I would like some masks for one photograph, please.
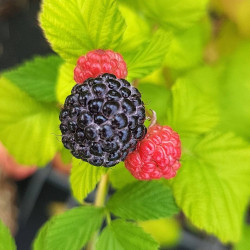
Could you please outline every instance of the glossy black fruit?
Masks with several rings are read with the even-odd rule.
[[[60,127],[62,134],[62,141],[65,147],[71,150],[72,155],[78,158],[88,162],[93,165],[98,166],[110,167],[115,165],[126,158],[127,154],[135,149],[137,142],[143,139],[146,133],[146,128],[144,125],[146,115],[144,105],[142,101],[140,92],[124,79],[118,79],[113,75],[107,73],[95,78],[89,78],[83,84],[74,86],[70,95],[65,100],[64,108],[61,110],[60,117],[61,122]]]

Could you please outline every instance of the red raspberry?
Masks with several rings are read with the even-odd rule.
[[[125,161],[125,166],[131,173],[134,177],[140,180],[158,179],[162,177],[166,179],[170,179],[176,175],[176,171],[180,168],[180,164],[179,160],[181,155],[181,144],[180,140],[179,135],[168,126],[163,126],[155,125],[150,127],[147,134],[143,140],[137,144],[136,150],[130,153],[127,157]]]
[[[94,78],[104,73],[108,73],[113,74],[118,78],[126,78],[127,74],[127,69],[126,64],[123,58],[120,54],[110,50],[105,50],[97,49],[99,50],[94,50],[89,52],[85,55],[80,57],[77,62],[77,64],[74,70],[74,79],[77,83],[81,84],[87,79],[91,77]]]

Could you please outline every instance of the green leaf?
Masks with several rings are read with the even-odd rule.
[[[63,63],[65,64],[62,64],[59,70],[59,74],[56,88],[56,92],[57,98],[59,103],[63,105],[67,96],[71,94],[71,91],[74,85],[76,84],[73,78],[75,65],[67,63]]]
[[[244,42],[227,60],[225,64],[225,70],[220,80],[221,82],[220,86],[221,94],[224,98],[220,98],[221,108],[222,121],[221,128],[233,131],[242,136],[247,136],[250,140],[250,108],[249,110],[250,102],[250,86],[249,82],[250,76],[250,70],[249,72],[250,64],[249,58],[250,50],[250,42]]]
[[[173,69],[180,70],[185,70],[191,68],[195,66],[203,61],[203,52],[206,43],[208,39],[207,39],[210,33],[210,28],[208,20],[199,23],[184,31],[180,31],[173,35],[173,39],[170,45],[169,51],[166,56],[164,65]]]
[[[171,216],[179,211],[176,205],[170,188],[158,182],[149,182],[143,181],[129,184],[123,188],[117,191],[110,199],[107,204],[107,208],[113,213],[118,216],[125,219],[141,220],[145,220],[156,219]]]
[[[35,250],[44,250],[45,248],[46,237],[49,225],[50,225],[50,221],[47,221],[40,229],[37,234],[35,239],[34,240],[32,244],[32,249]]]
[[[142,227],[145,232],[149,234],[162,246],[168,247],[166,248],[169,249],[169,247],[176,246],[180,240],[181,238],[181,233],[182,229],[178,218],[172,217],[169,218],[163,218],[155,220],[142,221],[138,222],[139,226]]]
[[[69,63],[66,63],[62,64],[59,70],[59,74],[57,82],[56,91],[57,99],[60,104],[64,104],[66,97],[71,94],[71,91],[75,84],[76,84],[74,80],[74,71],[75,65]]]
[[[242,34],[240,35],[236,35],[239,31],[235,23],[228,19],[226,21],[221,24],[220,31],[220,35],[215,38],[212,43],[213,48],[215,53],[215,58],[213,53],[205,55],[208,57],[205,59],[209,59],[213,61],[219,58],[222,58],[226,56],[230,56],[240,44],[243,40]],[[233,3],[231,0],[230,5]]]
[[[64,213],[54,217],[48,222],[44,226],[39,232],[33,245],[33,250],[59,250],[57,249],[66,250],[78,250],[82,248],[87,242],[91,238],[92,234],[98,230],[101,226],[102,221],[104,212],[103,208],[92,207],[91,206],[87,207],[78,207],[70,210]]]
[[[136,180],[126,168],[123,161],[113,168],[110,168],[108,174],[109,172],[109,179],[111,183],[114,188],[119,189],[125,186],[130,183],[138,181]]]
[[[145,2],[146,15],[150,18],[161,24],[163,27],[167,28],[172,27],[176,29],[185,29],[192,26],[196,22],[203,16],[205,15],[207,6],[208,0],[181,0],[177,1],[173,0],[158,0],[156,5],[154,0],[146,1]]]
[[[175,130],[182,136],[200,134],[207,132],[217,125],[218,121],[218,110],[216,104],[207,96],[203,93],[187,78],[179,78],[175,84],[172,89],[172,93],[173,97],[172,107],[168,109],[167,114],[167,124],[171,126]]]
[[[203,65],[200,67],[194,69],[194,70],[187,72],[189,73],[185,75],[185,78],[187,78],[189,82],[196,86],[202,93],[202,95],[210,96],[209,97],[214,101],[212,102],[218,103],[218,99],[222,98],[222,93],[219,92],[219,87],[221,84],[220,78],[222,73],[224,72],[224,65],[219,64],[214,66],[208,65]]]
[[[152,239],[150,235],[146,234],[141,228],[134,224],[120,220],[116,220],[111,222],[111,224],[106,227],[101,234],[100,238],[98,239],[96,249],[99,250],[130,250],[134,249],[139,250],[158,250],[158,244]]]
[[[67,149],[64,147],[62,147],[59,153],[60,153],[60,155],[61,159],[64,164],[68,164],[72,162],[72,157],[73,159],[71,152]]]
[[[146,0],[148,1],[140,0],[135,1],[133,0],[123,0],[123,2],[126,2],[129,6],[133,6],[135,8],[139,11],[144,13],[149,19],[167,29],[171,28],[176,29],[185,29],[192,26],[196,22],[203,16],[205,15],[207,6],[208,0],[160,0],[154,1],[156,0]]]
[[[169,82],[173,80],[169,78],[171,77],[168,77],[169,73],[167,71],[163,66],[153,71],[153,72],[139,80],[139,87],[140,89],[140,85],[145,83],[147,84],[151,84],[160,86],[164,86],[169,88],[169,85],[170,87],[172,83]]]
[[[159,67],[160,67],[166,54],[168,50],[171,39],[171,34],[159,29],[153,36],[151,40],[141,45],[137,52],[124,53],[124,58],[127,64],[128,72],[128,79],[136,79],[141,78],[147,75],[152,72]]]
[[[9,229],[5,226],[1,220],[0,221],[0,250],[15,250],[16,248],[14,240],[11,235]]]
[[[25,92],[35,99],[42,102],[56,102],[55,86],[56,84],[58,73],[58,67],[62,62],[61,58],[55,55],[51,55],[47,57],[37,57],[32,60],[27,62],[13,70],[5,72],[2,76],[9,80],[18,87]]]
[[[166,120],[166,112],[171,102],[171,94],[170,90],[163,86],[152,84],[139,84],[139,89],[142,94],[142,98],[145,104],[149,106],[147,107],[157,112],[157,120],[158,122],[163,124]]]
[[[189,220],[197,227],[217,236],[222,242],[236,242],[240,239],[242,223],[245,209],[248,202],[249,194],[249,181],[250,171],[249,164],[250,146],[240,138],[230,133],[226,134],[215,132],[207,135],[195,144],[192,151],[182,156],[182,166],[178,172],[177,176],[173,180],[172,186],[175,198],[178,205],[183,211]]]
[[[77,58],[81,55],[93,49],[111,49],[116,50],[120,43],[126,27],[125,22],[119,11],[115,0],[97,0],[93,2],[92,0],[44,0],[42,7],[42,11],[40,15],[40,21],[46,37],[49,41],[53,49],[64,59],[73,63],[76,63]]]
[[[38,102],[19,89],[18,87],[14,85],[8,80],[4,78],[0,78],[0,140],[5,146],[18,163],[26,165],[32,165],[43,166],[53,158],[58,149],[61,145],[58,138],[59,130],[59,111],[55,106]]]
[[[107,170],[106,168],[93,166],[90,164],[81,160],[79,160],[75,158],[73,158],[73,166],[71,170],[70,178],[71,188],[74,196],[79,202],[83,202],[83,199],[92,191],[93,191],[97,184],[101,178],[101,177]]]
[[[121,54],[125,53],[129,51],[134,51],[134,52],[138,51],[138,47],[143,43],[149,39],[151,35],[151,28],[147,21],[142,16],[137,14],[135,11],[123,4],[119,4],[119,9],[124,17],[127,27],[124,33],[123,38],[122,44],[120,45],[119,50]]]
[[[244,225],[243,230],[242,236],[240,241],[235,245],[233,249],[236,250],[245,250],[250,249],[250,225]]]

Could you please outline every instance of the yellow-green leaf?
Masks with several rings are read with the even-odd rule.
[[[43,0],[42,9],[40,16],[40,22],[45,35],[52,47],[61,57],[70,62],[75,63],[79,56],[93,49],[111,49],[116,50],[116,49],[122,40],[122,37],[126,27],[125,22],[117,7],[116,0],[95,0],[97,1],[89,0]]]
[[[249,181],[250,171],[249,164],[250,146],[240,138],[230,133],[225,134],[217,132],[212,132],[196,143],[191,151],[182,156],[182,166],[178,172],[177,176],[173,180],[172,184],[175,200],[186,216],[195,226],[217,236],[222,242],[236,242],[240,240],[243,218],[249,196]]]
[[[9,229],[5,226],[1,220],[0,221],[0,250],[15,250],[16,248],[14,240],[11,236]]]
[[[136,79],[141,78],[149,74],[162,65],[165,56],[168,50],[171,39],[171,33],[162,30],[158,30],[149,41],[142,44],[136,53],[134,51],[124,54],[124,58],[127,64],[128,70],[128,79]]]
[[[73,166],[71,170],[70,178],[71,188],[74,196],[79,202],[83,202],[84,198],[92,191],[94,190],[101,177],[107,170],[106,168],[102,167],[97,167],[90,164],[81,160],[79,160],[75,158],[73,158]]]
[[[60,104],[64,104],[66,97],[71,94],[71,90],[76,83],[75,83],[73,78],[74,74],[74,70],[75,64],[65,63],[60,66],[58,79],[56,88],[57,100],[58,100]]]
[[[140,12],[144,13],[149,19],[151,21],[158,24],[167,29],[171,28],[176,29],[185,29],[192,26],[196,22],[203,16],[205,15],[207,6],[208,0],[177,0],[179,1],[173,0],[146,0],[148,1],[142,0],[122,0],[130,6],[132,6]]]
[[[138,181],[136,180],[126,168],[123,161],[113,168],[110,168],[108,174],[109,172],[109,179],[111,183],[114,188],[119,189],[125,186],[130,183]]]
[[[173,35],[173,38],[168,52],[164,61],[164,65],[173,69],[180,70],[185,70],[193,67],[197,65],[202,62],[203,58],[204,48],[209,36],[210,30],[209,24],[208,20],[203,20],[190,28],[186,30],[177,32]]]
[[[0,78],[0,139],[5,146],[18,163],[28,165],[34,165],[43,166],[52,159],[57,151],[61,146],[60,140],[59,123],[59,110],[53,105],[39,102],[29,96],[8,80],[4,78]]]
[[[250,225],[248,224],[249,225],[244,225],[242,235],[240,241],[236,244],[235,245],[233,249],[234,250],[245,250],[250,249]]]
[[[119,49],[119,52],[123,54],[129,51],[137,51],[139,46],[150,38],[151,34],[151,28],[148,22],[142,16],[137,14],[135,11],[128,7],[124,4],[119,4],[119,8],[121,12],[125,19],[127,27],[124,33],[122,42]]]
[[[217,125],[218,121],[218,109],[215,103],[207,96],[194,85],[192,81],[187,78],[183,77],[178,79],[172,89],[172,93],[173,97],[172,106],[168,109],[167,114],[167,123],[182,136],[200,134],[207,132]]]

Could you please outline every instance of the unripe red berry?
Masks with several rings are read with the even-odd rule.
[[[127,74],[127,67],[125,62],[122,56],[118,53],[111,50],[105,50],[97,49],[99,50],[94,50],[87,53],[87,54],[82,56],[78,59],[77,64],[74,70],[74,79],[76,83],[82,84],[86,79],[91,78],[95,78],[104,73],[114,74],[117,78],[126,78]]]
[[[134,177],[140,180],[147,180],[163,178],[168,179],[173,178],[180,167],[181,148],[181,144],[180,139],[178,134],[169,127],[167,126],[154,125],[148,129],[148,132],[143,140],[137,144],[136,150],[130,153],[127,157],[125,161],[125,166],[131,173]]]

